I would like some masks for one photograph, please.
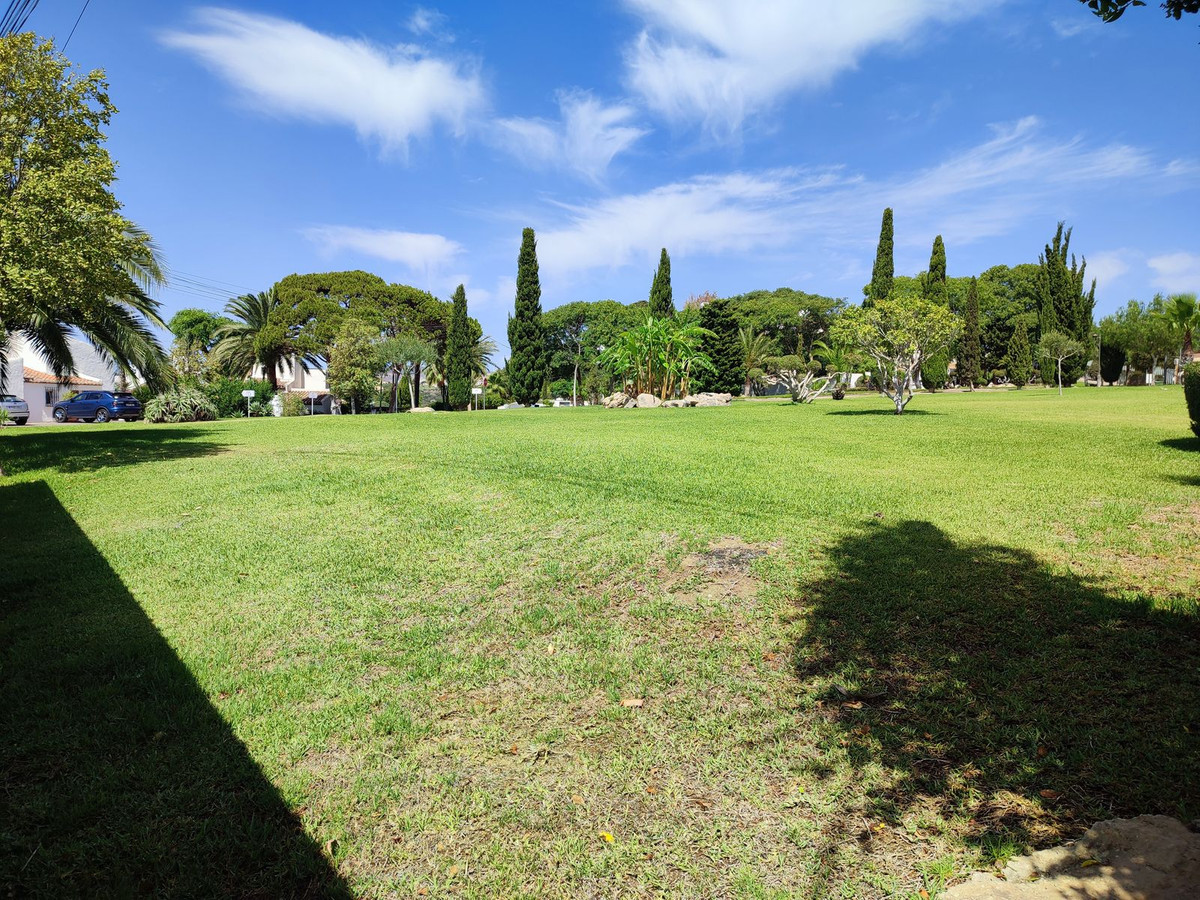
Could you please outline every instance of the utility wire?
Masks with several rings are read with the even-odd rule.
[[[0,20],[0,34],[7,36],[23,30],[28,19],[38,4],[39,0],[10,0],[4,16]]]
[[[85,0],[80,12],[62,48],[64,54],[82,18],[84,13],[90,4],[90,0]]]

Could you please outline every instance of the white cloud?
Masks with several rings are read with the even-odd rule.
[[[625,0],[647,24],[626,54],[628,84],[655,110],[673,120],[699,120],[717,134],[736,131],[746,116],[767,106],[786,93],[799,89],[822,87],[875,47],[906,41],[920,31],[978,14],[992,5],[951,0],[749,0]]]
[[[1154,256],[1147,260],[1148,264],[1155,273],[1154,284],[1168,293],[1200,292],[1200,254],[1184,252]]]
[[[564,91],[559,94],[560,121],[554,122],[539,118],[505,118],[495,120],[497,142],[528,165],[545,165],[573,170],[594,181],[601,177],[615,156],[626,150],[648,132],[631,124],[636,112],[628,103],[608,105],[584,91]]]
[[[1177,158],[1169,162],[1164,170],[1165,174],[1171,177],[1191,177],[1200,176],[1200,160]]]
[[[463,252],[463,246],[439,234],[426,234],[338,225],[324,225],[305,229],[303,234],[326,254],[332,255],[346,251],[402,264],[412,271],[426,273],[441,269]]]
[[[446,31],[447,16],[434,8],[418,6],[411,15],[407,23],[408,29],[417,36],[426,36],[453,43],[453,36]]]
[[[1060,38],[1068,39],[1085,33],[1089,31],[1094,23],[1080,17],[1079,19],[1055,19],[1051,21],[1051,27]]]
[[[641,193],[607,198],[590,207],[564,206],[565,222],[539,232],[539,260],[550,278],[563,278],[572,271],[639,264],[652,266],[660,246],[680,255],[772,253],[802,245],[831,257],[859,258],[865,276],[878,232],[880,211],[888,205],[896,210],[898,271],[923,269],[934,234],[952,235],[957,246],[1004,234],[1023,222],[1044,220],[1050,228],[1060,215],[1061,203],[1080,187],[1118,183],[1143,184],[1162,172],[1142,150],[1124,145],[1092,147],[1081,138],[1059,141],[1045,139],[1036,118],[1028,118],[996,129],[987,141],[959,152],[936,166],[878,181],[840,169],[793,169],[692,178]]]
[[[316,122],[349,124],[365,139],[376,139],[388,150],[404,150],[410,138],[426,135],[437,124],[461,134],[470,115],[484,104],[484,88],[474,63],[435,58],[412,46],[386,48],[361,39],[327,35],[285,19],[218,8],[200,9],[194,29],[164,33],[162,43],[193,55],[233,85],[247,102],[266,113]]]
[[[1113,282],[1129,271],[1130,267],[1128,259],[1130,251],[1122,250],[1104,251],[1093,254],[1089,254],[1086,258],[1086,274],[1089,280],[1095,278],[1100,289],[1104,290]]]

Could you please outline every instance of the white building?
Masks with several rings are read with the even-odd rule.
[[[29,423],[52,422],[52,406],[68,392],[89,389],[114,390],[115,368],[103,360],[94,348],[86,342],[75,339],[68,339],[75,366],[75,373],[64,380],[57,379],[45,357],[25,339],[14,335],[10,340],[5,368],[3,392],[13,394],[27,403],[30,411]]]

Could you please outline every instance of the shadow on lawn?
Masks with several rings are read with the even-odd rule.
[[[1194,452],[1200,452],[1200,437],[1182,437],[1176,438],[1166,439],[1160,442],[1161,446],[1171,449]]]
[[[986,843],[1003,838],[1043,845],[1111,816],[1161,813],[1189,820],[1200,814],[1200,628],[1195,618],[1120,600],[1073,576],[1053,573],[1024,551],[997,546],[957,544],[929,522],[909,521],[894,525],[872,524],[835,546],[830,554],[837,574],[807,588],[807,632],[797,649],[797,665],[803,682],[830,719],[832,749],[844,746],[856,768],[876,762],[889,770],[888,784],[873,795],[877,815],[896,821],[908,810],[933,807],[942,814],[967,816],[969,838]]]
[[[0,542],[5,580],[0,600],[0,778],[4,813],[0,818],[0,876],[13,896],[114,896],[347,897],[349,892],[184,666],[101,555],[43,482],[0,486]]]
[[[81,472],[153,461],[213,455],[224,451],[224,445],[212,440],[212,430],[193,426],[130,427],[122,424],[112,424],[89,429],[73,425],[27,428],[5,428],[0,436],[0,467],[9,475],[45,469],[68,473]]]
[[[829,411],[828,415],[851,416],[887,416],[896,417],[895,406],[863,409],[858,408]],[[905,416],[944,415],[944,413],[920,408],[906,408],[902,415]]]

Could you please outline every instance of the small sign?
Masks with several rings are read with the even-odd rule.
[[[483,389],[480,387],[472,387],[472,395],[480,395],[483,393]]]
[[[241,392],[241,395],[246,398],[251,398],[255,396],[256,392],[252,389],[246,389]]]

